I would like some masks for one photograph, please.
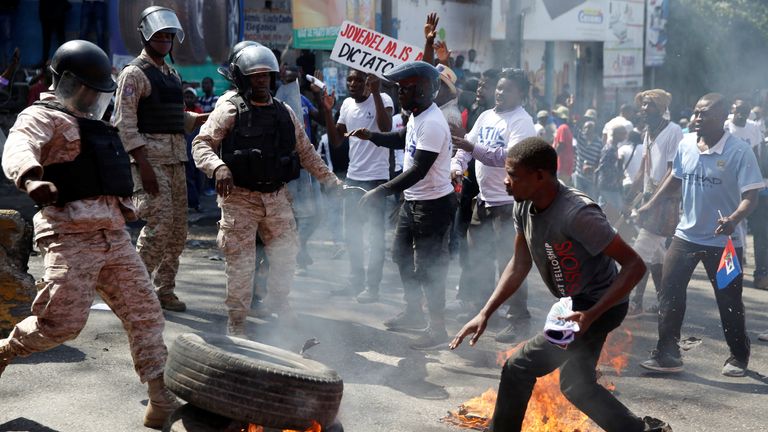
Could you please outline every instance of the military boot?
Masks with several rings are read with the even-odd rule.
[[[180,300],[178,298],[175,294],[172,293],[168,294],[164,294],[159,296],[159,298],[162,309],[178,312],[184,312],[186,309],[186,304]]]
[[[12,360],[16,355],[12,350],[8,339],[3,339],[5,340],[0,340],[0,376],[1,376],[6,367]]]
[[[144,418],[144,426],[149,428],[158,429],[162,428],[167,419],[181,404],[174,394],[165,386],[162,375],[161,377],[153,379],[148,382],[148,393],[149,399]]]
[[[232,336],[241,337],[245,335],[246,331],[246,321],[247,313],[239,312],[229,312],[229,315],[227,325],[227,335]]]

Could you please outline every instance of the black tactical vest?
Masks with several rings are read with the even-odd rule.
[[[138,121],[137,125],[139,133],[178,134],[184,134],[184,106],[182,84],[178,77],[173,73],[166,75],[161,72],[159,68],[141,58],[137,58],[128,64],[139,67],[151,83],[151,94],[139,101],[137,112]]]
[[[237,116],[232,129],[222,142],[220,153],[221,158],[232,173],[235,185],[255,191],[264,192],[274,192],[286,183],[299,177],[300,169],[300,162],[296,149],[295,128],[289,112],[283,103],[273,98],[273,104],[266,106],[254,106],[244,100],[241,96],[237,95],[230,100],[237,106]]]
[[[90,120],[77,117],[81,150],[74,160],[45,166],[43,180],[52,182],[58,190],[58,198],[56,205],[60,207],[69,202],[100,196],[108,196],[131,197],[133,189],[129,158],[119,138],[117,129],[100,120]],[[58,102],[37,101],[35,105],[42,105],[72,115]]]

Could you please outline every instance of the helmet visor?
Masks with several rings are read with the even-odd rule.
[[[66,70],[61,76],[55,89],[55,94],[58,100],[69,110],[76,116],[96,120],[100,120],[106,111],[111,101],[114,92],[101,92],[85,85],[73,74]]]
[[[182,43],[184,39],[184,32],[178,18],[174,12],[170,10],[160,9],[149,14],[141,21],[139,28],[145,40],[149,41],[154,34],[161,31],[175,34],[179,42]]]

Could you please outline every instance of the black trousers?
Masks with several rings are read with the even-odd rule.
[[[659,319],[658,326],[659,338],[656,349],[661,353],[679,357],[680,353],[678,344],[686,310],[686,300],[687,288],[694,270],[701,261],[712,285],[718,307],[725,338],[733,357],[740,362],[748,363],[750,352],[750,342],[746,333],[744,305],[742,299],[743,275],[739,275],[725,289],[718,289],[716,285],[716,273],[724,248],[705,246],[689,242],[674,236],[664,258],[661,287],[659,293]],[[740,262],[743,262],[743,248],[735,248]]]
[[[431,322],[439,322],[443,325],[445,309],[445,284],[449,261],[448,244],[449,230],[456,207],[456,194],[452,192],[445,196],[434,200],[411,201],[406,200],[401,207],[394,237],[393,260],[398,266],[404,289],[405,300],[409,307],[420,307],[422,295],[426,297]]]
[[[565,350],[550,343],[541,333],[530,340],[509,359],[503,367],[495,409],[490,430],[497,432],[520,432],[530,397],[537,379],[550,373],[556,369],[560,368],[560,387],[565,397],[607,432],[640,432],[644,430],[644,422],[619,401],[606,389],[597,383],[596,367],[600,354],[608,333],[620,325],[628,309],[628,303],[623,303],[612,308],[595,321],[585,333],[578,336]],[[586,308],[578,308],[575,303],[574,310],[582,310]]]

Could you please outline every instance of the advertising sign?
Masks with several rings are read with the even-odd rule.
[[[565,41],[604,41],[608,30],[608,8],[609,0],[536,0],[532,11],[525,15],[524,40]]]
[[[375,0],[292,0],[293,22],[293,47],[300,49],[331,49],[334,45],[335,38],[339,31],[339,27],[346,18],[365,27],[375,28],[375,17],[376,9]]]
[[[423,55],[422,49],[361,26],[349,21],[344,21],[341,27],[332,50],[330,59],[355,69],[374,74],[380,77],[388,70],[404,62],[421,59]]]
[[[609,30],[604,44],[603,67],[603,82],[605,88],[633,88],[642,87],[643,81],[643,34],[644,0],[611,0],[609,6]]]
[[[646,34],[645,57],[645,66],[661,66],[664,62],[666,53],[667,35],[666,26],[669,15],[669,0],[647,0]]]

